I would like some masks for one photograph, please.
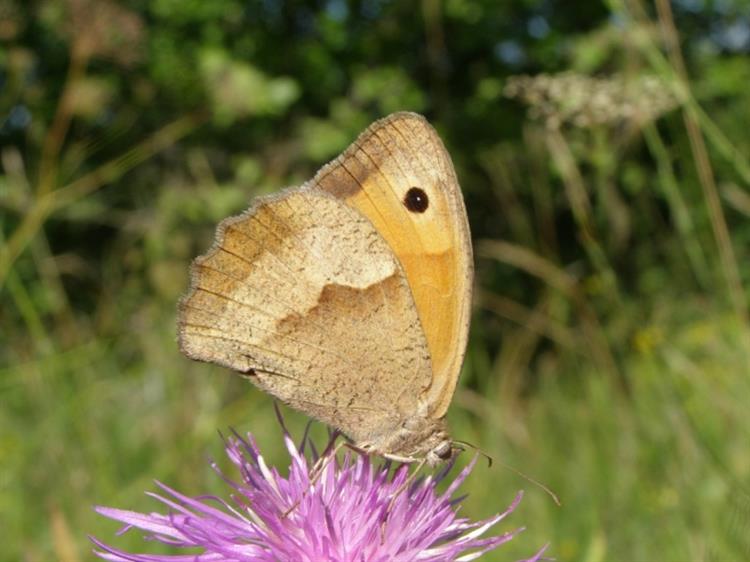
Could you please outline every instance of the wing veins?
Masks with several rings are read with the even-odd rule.
[[[357,366],[348,359],[331,351],[330,349],[317,346],[308,342],[302,341],[280,333],[274,330],[257,326],[257,325],[247,323],[249,327],[269,333],[279,337],[319,351],[332,357],[340,359],[346,364],[355,369]],[[225,296],[206,289],[199,286],[194,289],[202,291],[235,303],[241,306],[253,309],[250,305],[237,301]],[[184,307],[213,315],[213,312],[190,304],[185,304]],[[241,340],[236,340],[239,344]],[[215,327],[211,329],[219,329]],[[189,325],[187,323],[182,325]]]
[[[298,314],[300,312],[296,310],[290,305],[284,301],[276,298],[269,293],[258,290],[263,296],[285,307],[289,313]],[[216,268],[204,264],[200,264],[196,267],[213,271],[239,283],[244,283],[244,281],[230,275],[226,272]],[[254,310],[267,317],[274,318],[273,316],[263,309],[249,303],[243,301],[239,301],[235,299],[229,299],[238,304]],[[311,321],[312,325],[322,330],[325,328],[322,325]],[[217,294],[207,290],[203,287],[199,287],[205,292],[212,294]]]

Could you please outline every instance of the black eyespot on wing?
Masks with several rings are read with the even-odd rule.
[[[422,213],[426,211],[429,205],[429,199],[427,193],[419,187],[412,187],[407,192],[404,198],[403,203],[410,212],[418,213]]]

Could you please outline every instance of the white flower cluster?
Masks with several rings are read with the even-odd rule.
[[[544,74],[533,76],[515,76],[510,78],[504,90],[506,96],[517,99],[529,106],[531,117],[543,120],[547,126],[556,128],[566,124],[582,128],[589,128],[605,125],[618,125],[625,121],[645,122],[654,120],[678,105],[678,100],[662,79],[653,75],[627,76],[617,75],[605,78],[597,78],[573,72],[566,72],[554,75]]]

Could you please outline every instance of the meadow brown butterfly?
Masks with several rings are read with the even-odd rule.
[[[191,288],[179,305],[179,340],[182,351],[193,359],[217,363],[246,375],[254,384],[290,406],[343,431],[361,450],[408,462],[423,459],[433,465],[454,454],[444,417],[453,396],[465,352],[469,325],[473,272],[472,248],[464,204],[451,159],[434,129],[420,115],[398,112],[372,124],[354,143],[301,187],[257,199],[246,213],[221,222],[212,250],[193,261]]]

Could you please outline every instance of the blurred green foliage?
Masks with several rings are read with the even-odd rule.
[[[438,129],[453,156],[467,202],[476,249],[477,281],[476,313],[462,383],[449,416],[454,434],[547,484],[562,497],[562,508],[508,470],[480,467],[467,483],[467,513],[480,518],[503,508],[520,486],[528,491],[509,524],[528,527],[510,546],[486,558],[504,560],[528,555],[546,541],[557,560],[736,560],[750,558],[750,330],[747,307],[750,230],[750,3],[679,0],[586,2],[458,0],[387,1],[383,0],[155,0],[0,0],[0,536],[0,560],[89,559],[88,533],[109,539],[115,529],[90,509],[96,503],[149,511],[153,477],[193,494],[222,490],[204,460],[221,452],[216,430],[252,430],[275,462],[284,462],[270,399],[224,371],[180,358],[174,340],[174,305],[186,286],[188,261],[208,247],[216,222],[245,208],[253,196],[304,182],[374,119],[404,108],[424,113]],[[141,549],[140,537],[125,535],[118,544]],[[291,426],[299,431],[305,419],[289,412]]]

